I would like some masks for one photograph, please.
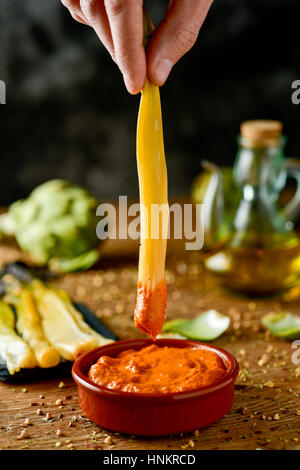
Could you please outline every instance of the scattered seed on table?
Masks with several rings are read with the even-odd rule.
[[[267,363],[269,359],[269,357],[265,354],[263,354],[263,355],[258,362],[258,366],[261,367],[262,367],[267,364]]]
[[[246,407],[240,407],[236,412],[243,415],[246,415],[248,410],[247,409]]]
[[[27,439],[30,438],[29,434],[27,433],[25,429],[21,431],[20,435],[17,436],[18,441],[19,440],[23,439]]]
[[[273,388],[275,386],[274,382],[270,381],[267,381],[265,385],[270,388]]]

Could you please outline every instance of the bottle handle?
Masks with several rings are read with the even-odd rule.
[[[286,219],[294,221],[300,213],[300,159],[294,158],[289,158],[285,160],[285,167],[287,176],[292,178],[296,180],[297,187],[294,195],[292,199],[287,203],[283,209],[284,215]]]

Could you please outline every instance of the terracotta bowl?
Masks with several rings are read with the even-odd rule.
[[[114,356],[127,349],[141,349],[153,343],[151,339],[138,339],[115,342],[96,349],[80,356],[73,365],[72,374],[77,384],[80,406],[84,414],[92,421],[109,430],[122,433],[145,436],[159,436],[189,432],[208,426],[224,416],[232,408],[234,393],[234,383],[238,375],[239,367],[235,358],[225,350],[207,344],[194,341],[175,339],[162,339],[155,342],[158,346],[163,346],[183,348],[193,347],[207,349],[216,353],[222,358],[226,368],[226,374],[221,380],[212,385],[187,392],[150,394],[115,391],[93,383],[88,377],[89,368],[103,355]]]

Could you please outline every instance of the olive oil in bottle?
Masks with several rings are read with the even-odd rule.
[[[234,167],[235,179],[242,191],[242,197],[235,215],[231,232],[227,241],[222,250],[206,259],[206,267],[220,277],[224,285],[247,294],[256,295],[272,294],[295,285],[300,282],[300,244],[290,219],[299,211],[299,196],[297,192],[294,197],[284,209],[279,211],[277,204],[279,194],[285,185],[287,174],[299,178],[300,165],[296,160],[284,159],[283,149],[286,139],[281,135],[282,125],[279,121],[265,121],[257,120],[244,122],[241,126],[241,134],[238,139],[239,147]]]

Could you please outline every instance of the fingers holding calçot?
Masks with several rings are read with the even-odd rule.
[[[173,66],[185,53],[191,49],[196,40],[200,29],[213,0],[171,0],[167,13],[150,40],[147,51],[147,68],[145,52],[143,45],[143,0],[61,0],[63,5],[67,7],[75,20],[93,27],[98,36],[117,64],[122,72],[125,84],[129,92],[134,94],[140,91],[143,87],[147,72],[150,79],[154,84],[161,86],[166,80]]]
[[[104,4],[106,9],[114,46],[115,58],[118,65],[122,73],[127,90],[133,94],[138,93],[143,87],[146,76],[146,58],[143,43],[143,0],[104,0]]]
[[[198,36],[201,27],[204,21],[213,0],[178,0],[173,0],[170,4],[169,8],[163,20],[160,24],[150,40],[147,52],[148,74],[151,81],[156,85],[160,86],[164,84],[173,66],[179,61],[182,56],[192,48]]]

